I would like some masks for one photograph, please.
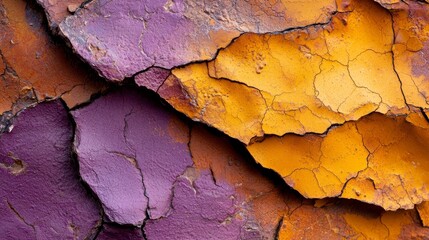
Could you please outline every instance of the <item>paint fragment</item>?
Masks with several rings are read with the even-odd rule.
[[[322,133],[335,124],[342,124],[346,121],[356,120],[374,111],[386,114],[407,113],[406,103],[401,91],[401,83],[395,72],[391,52],[394,36],[390,13],[370,0],[350,2],[349,11],[336,13],[328,24],[316,25],[279,34],[244,34],[225,49],[221,50],[216,58],[208,64],[207,70],[194,70],[204,68],[201,62],[173,70],[174,81],[189,95],[185,97],[164,93],[163,88],[171,88],[172,81],[166,81],[158,92],[174,107],[190,117],[204,122],[215,127],[247,144],[253,139],[268,134],[281,136],[287,133],[303,134],[308,133]],[[225,98],[224,105],[231,104],[236,107],[254,105],[246,111],[228,111],[221,106],[193,100],[210,94],[211,87],[220,82],[229,82],[231,90],[234,87],[244,89],[239,93],[222,94],[219,98]],[[234,117],[237,113],[248,115],[245,119],[238,117],[239,124],[229,121],[223,121],[203,115],[194,115],[198,111],[213,112],[214,116],[228,114]],[[262,102],[262,104],[251,104],[247,99]],[[183,107],[187,102],[193,106],[191,109]],[[384,76],[383,81],[379,81],[379,76]],[[187,90],[192,87],[192,91]]]
[[[429,194],[426,187],[428,181],[426,172],[428,167],[426,160],[429,136],[428,128],[421,128],[410,123],[403,117],[389,117],[379,114],[372,114],[355,122],[349,122],[327,132],[326,136],[312,135],[299,136],[293,135],[286,135],[282,137],[269,137],[262,142],[251,145],[247,148],[259,163],[278,172],[288,184],[306,197],[311,198],[338,197],[355,199],[380,206],[387,210],[412,209],[414,205],[429,200]]]
[[[177,177],[183,173],[187,167],[192,166],[192,160],[187,146],[188,140],[184,142],[180,139],[188,139],[189,131],[187,126],[179,121],[175,115],[161,108],[160,103],[135,90],[129,89],[122,89],[101,97],[85,107],[72,112],[77,125],[77,132],[75,146],[80,166],[80,173],[83,179],[99,197],[109,221],[125,224],[141,225],[147,217],[154,219],[164,216],[170,211],[170,204],[173,184]],[[175,123],[176,131],[172,135],[168,128],[171,122]]]
[[[301,27],[311,24],[327,22],[335,9],[335,0],[312,1],[308,0],[298,2],[294,1],[272,1],[267,4],[265,2],[240,0],[235,2],[227,1],[203,1],[197,2],[189,0],[179,1],[163,0],[165,1],[151,0],[140,1],[136,0],[116,0],[112,1],[104,0],[93,0],[74,15],[68,18],[60,24],[61,32],[70,42],[76,52],[81,56],[101,74],[108,79],[121,82],[125,77],[130,77],[137,73],[153,66],[169,69],[195,61],[208,60],[214,57],[218,49],[225,47],[235,38],[244,32],[262,32],[280,31],[290,28]]]

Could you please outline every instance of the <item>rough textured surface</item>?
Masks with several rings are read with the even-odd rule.
[[[77,110],[72,113],[77,125],[77,132],[75,144],[80,166],[80,172],[82,177],[99,197],[109,220],[123,224],[142,224],[146,217],[146,210],[150,218],[158,218],[166,215],[170,209],[170,205],[173,183],[178,176],[183,173],[192,162],[187,145],[189,132],[187,125],[170,112],[161,109],[160,104],[135,90],[123,89],[109,94],[94,101],[91,105]]]
[[[46,13],[47,18],[51,27],[54,28],[58,27],[58,24],[64,20],[67,16],[69,16],[76,11],[85,0],[37,0],[37,1],[44,9]]]
[[[425,1],[397,0],[251,1],[131,0],[31,0],[0,0],[0,135],[0,152],[0,235],[2,239],[358,239],[429,239],[427,156],[429,135],[428,80],[429,5]],[[127,87],[114,87],[110,93],[90,99],[93,93],[102,91],[106,85],[95,82],[94,75],[81,64],[60,40],[47,32],[47,23],[55,34],[60,33],[77,54],[108,80],[121,81]],[[177,116],[156,94],[134,89],[136,84],[157,93],[175,108],[194,120],[208,124],[235,138]],[[50,98],[63,98],[72,111],[70,116],[59,101],[42,102]],[[49,22],[43,21],[43,14],[36,2],[44,8]],[[75,152],[71,150],[73,133],[75,138]]]
[[[175,210],[167,218],[163,218],[156,220],[149,220],[144,227],[145,235],[150,239],[240,239],[240,228],[243,223],[235,214],[235,201],[233,189],[229,185],[216,182],[215,184],[209,171],[204,172],[196,173],[197,176],[190,175],[180,177],[177,181],[174,188],[174,197],[172,201],[172,208]]]
[[[50,98],[62,97],[70,108],[89,100],[91,95],[105,88],[105,84],[98,80],[95,74],[82,64],[76,56],[72,55],[71,51],[65,48],[65,44],[53,39],[48,32],[44,20],[43,14],[34,2],[21,0],[1,0],[0,5],[0,89],[0,114],[6,111],[13,110],[14,114],[19,110],[35,102]]]
[[[232,141],[225,136],[208,130],[207,128],[200,126],[194,126],[192,129],[190,147],[195,167],[201,171],[210,170],[216,182],[224,182],[233,187],[238,204],[241,217],[245,219],[245,223],[242,236],[249,236],[253,234],[263,239],[272,239],[276,236],[278,222],[282,219],[282,217],[290,208],[297,207],[300,203],[297,196],[290,189],[284,188],[283,183],[277,177],[265,172],[246,154],[242,146]]]
[[[399,208],[411,209],[416,204],[429,200],[429,193],[427,187],[429,181],[427,173],[429,167],[427,159],[427,153],[429,138],[429,124],[425,121],[423,126],[416,126],[409,122],[403,117],[387,117],[380,114],[372,114],[355,122],[349,122],[341,126],[332,129],[323,137],[316,135],[299,136],[295,135],[288,135],[268,138],[262,142],[251,145],[247,148],[259,163],[264,166],[275,170],[282,176],[289,185],[300,192],[303,196],[311,198],[336,197],[350,198],[378,205],[388,210],[395,210]]]
[[[190,147],[195,165],[200,170],[210,170],[216,182],[224,182],[233,186],[240,215],[246,222],[244,228],[248,235],[241,235],[243,239],[304,239],[408,239],[412,238],[419,239],[426,239],[429,233],[429,229],[422,227],[415,210],[391,212],[387,212],[377,207],[349,200],[326,199],[313,201],[305,199],[290,189],[282,185],[281,180],[276,176],[264,171],[250,159],[247,155],[240,151],[241,147],[224,136],[199,126],[192,127]]]
[[[173,74],[159,90],[160,95],[178,110],[191,117],[209,124],[246,143],[253,138],[268,134],[283,135],[287,133],[305,134],[310,132],[323,133],[332,125],[359,118],[375,111],[383,113],[406,113],[406,103],[401,90],[401,82],[394,70],[392,48],[394,37],[392,26],[392,19],[389,12],[369,0],[364,1],[351,1],[347,11],[337,13],[327,25],[318,25],[281,34],[245,34],[219,53],[215,60],[205,64],[197,63],[173,70]],[[227,120],[219,121],[219,115]],[[383,76],[383,81],[378,81],[379,76]],[[214,85],[219,91],[213,90]],[[250,109],[245,111],[239,108]]]
[[[394,59],[395,66],[402,83],[402,87],[408,104],[418,107],[429,108],[429,72],[428,68],[429,48],[429,4],[424,4],[420,2],[411,1],[406,5],[401,5],[401,8],[392,12],[394,23],[395,39],[395,43],[393,47]]]
[[[281,31],[289,28],[300,27],[310,24],[328,22],[331,13],[335,11],[335,0],[311,1],[271,1],[268,5],[262,1],[202,1],[182,0],[178,1],[164,0],[124,0],[94,0],[83,9],[60,24],[61,32],[68,38],[76,52],[104,76],[111,80],[122,80],[150,67],[155,66],[169,69],[176,66],[199,60],[208,60],[213,58],[218,49],[226,46],[243,32],[260,32]]]
[[[76,166],[72,159],[71,149],[72,143],[72,126],[67,113],[60,101],[56,101],[41,104],[36,107],[25,110],[15,122],[15,127],[11,133],[6,133],[0,136],[0,232],[3,239],[83,239],[92,235],[101,220],[99,208],[93,199],[84,188],[79,178]]]
[[[385,212],[373,207],[350,201],[337,201],[329,201],[318,207],[318,203],[312,205],[305,203],[296,209],[289,215],[284,218],[279,230],[278,239],[284,240],[289,239],[391,239],[428,239],[429,229],[421,227],[415,211],[408,211],[400,210],[396,212]]]
[[[153,67],[135,76],[135,83],[139,86],[143,86],[155,92],[157,92],[159,88],[164,82],[170,74],[170,71],[165,69],[156,67]]]

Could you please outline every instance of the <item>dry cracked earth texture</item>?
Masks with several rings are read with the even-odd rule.
[[[0,239],[142,239],[429,239],[429,2],[425,0],[215,0],[0,0]]]

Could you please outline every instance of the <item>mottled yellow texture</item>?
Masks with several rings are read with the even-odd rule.
[[[429,70],[428,66],[429,52],[429,5],[411,1],[409,3],[398,10],[392,12],[394,21],[395,41],[393,48],[395,68],[402,82],[402,87],[407,100],[408,104],[419,107],[425,108],[429,108]]]
[[[389,117],[379,114],[372,114],[354,122],[348,122],[341,126],[331,129],[325,136],[311,135],[300,136],[288,134],[282,137],[270,137],[261,142],[254,143],[248,146],[249,151],[257,161],[265,167],[273,169],[281,175],[289,185],[306,197],[312,198],[337,197],[355,199],[380,206],[387,210],[410,209],[421,202],[429,199],[429,192],[426,186],[429,182],[429,164],[427,160],[429,145],[429,128],[414,125],[404,117]],[[423,118],[422,114],[415,113],[414,122],[418,117]]]
[[[353,123],[347,123],[341,127],[331,130],[325,138],[315,135],[311,135],[304,137],[293,135],[287,135],[281,138],[277,137],[268,138],[263,142],[250,145],[248,149],[255,159],[264,166],[275,170],[284,177],[285,181],[305,197],[313,198],[334,197],[340,195],[343,187],[347,180],[356,176],[358,172],[366,168],[368,152],[362,144],[362,138]]]
[[[254,126],[243,131],[239,128],[230,129],[230,122],[215,123],[216,119],[202,118],[197,119],[212,125],[247,144],[252,138],[267,134],[282,136],[287,133],[305,134],[310,133],[323,133],[334,124],[342,124],[347,121],[356,120],[375,111],[386,114],[407,113],[406,103],[401,90],[401,82],[394,69],[392,49],[394,38],[392,17],[388,11],[371,0],[353,1],[346,7],[334,15],[329,23],[275,34],[244,34],[229,46],[219,52],[218,56],[208,64],[208,79],[227,81],[245,88],[258,90],[266,106],[262,111],[247,110],[247,121],[242,124]],[[181,82],[198,76],[189,75],[184,77],[176,72],[172,73]],[[207,88],[194,87],[195,94],[203,95],[208,94]],[[212,107],[212,111],[222,114],[223,108]],[[193,68],[194,64],[190,64],[185,68]],[[176,108],[175,103],[166,99]],[[255,120],[261,124],[254,125]]]
[[[351,226],[356,232],[360,233],[357,239],[386,239],[389,234],[389,229],[383,225],[379,218],[375,217],[371,218],[356,214],[347,213],[343,216],[347,223],[347,224]]]
[[[237,134],[239,138],[248,141],[254,136],[261,136],[261,123],[266,105],[259,91],[240,84],[236,84],[226,80],[218,80],[209,77],[207,73],[207,66],[204,62],[200,64],[194,64],[184,68],[180,68],[173,70],[174,76],[170,76],[159,90],[159,94],[163,97],[178,110],[185,113],[189,117],[193,119],[208,122],[213,126],[221,129],[229,135]]]

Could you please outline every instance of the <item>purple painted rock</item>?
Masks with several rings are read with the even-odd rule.
[[[101,74],[111,80],[120,81],[150,67],[156,66],[168,69],[194,61],[212,59],[216,53],[218,49],[225,47],[235,38],[245,32],[251,32],[262,33],[283,30],[318,23],[328,22],[332,14],[336,9],[335,0],[327,0],[315,1],[311,0],[293,1],[270,1],[270,5],[266,1],[254,0],[242,0],[232,1],[228,0],[210,1],[180,0],[94,0],[75,13],[60,24],[60,31],[69,40],[75,51]]]
[[[15,121],[13,130],[0,136],[0,239],[83,239],[93,234],[94,230],[101,221],[99,207],[86,191],[80,182],[76,166],[72,161],[71,153],[73,130],[67,112],[59,100],[46,103],[42,103],[21,113]]]
[[[144,240],[143,234],[141,229],[139,228],[134,228],[114,225],[104,224],[102,229],[97,238],[95,239],[100,240]]]
[[[150,218],[158,218],[165,215],[170,209],[170,205],[173,183],[179,175],[183,173],[187,167],[192,165],[192,161],[187,144],[189,140],[189,130],[187,125],[182,122],[173,114],[165,109],[158,103],[135,90],[124,89],[99,98],[89,105],[72,113],[77,125],[77,131],[75,144],[80,166],[80,174],[98,196],[101,201],[107,216],[110,220],[122,224],[141,225],[146,218],[146,210]]]
[[[235,197],[233,187],[219,182],[215,183],[209,171],[205,171],[194,174],[186,174],[177,179],[174,190],[174,196],[172,204],[174,211],[167,217],[155,220],[148,220],[144,228],[147,238],[152,240],[159,239],[165,240],[176,239],[240,239],[241,233],[243,231],[244,221],[238,219],[240,218],[237,210]]]

